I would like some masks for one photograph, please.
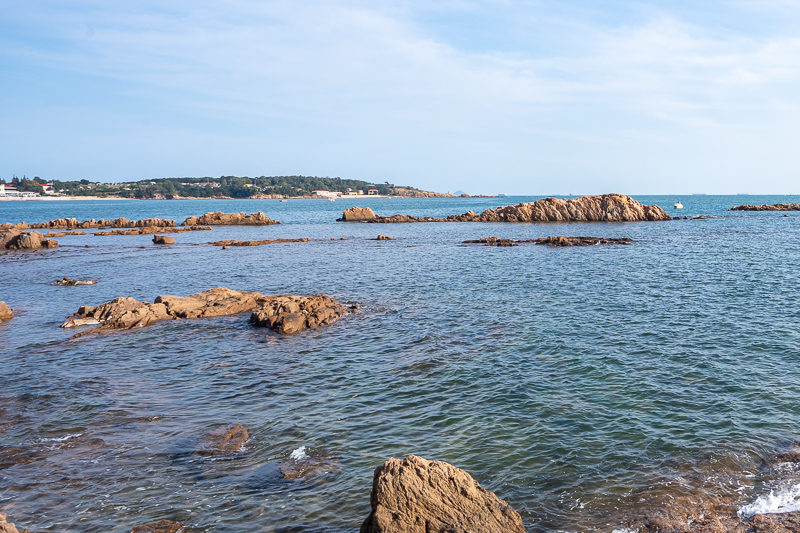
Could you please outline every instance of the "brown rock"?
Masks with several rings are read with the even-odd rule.
[[[284,479],[301,479],[307,481],[317,479],[340,471],[344,468],[336,455],[331,453],[314,451],[306,454],[305,446],[294,452],[290,458],[280,464],[280,471]]]
[[[54,283],[54,285],[63,286],[91,285],[97,284],[97,280],[73,280],[65,276],[60,280]]]
[[[57,241],[45,238],[45,236],[36,231],[23,231],[15,229],[6,230],[0,231],[0,250],[36,250],[44,248],[54,248],[58,247]]]
[[[267,298],[261,303],[261,308],[251,313],[250,322],[257,327],[266,327],[283,334],[293,334],[308,328],[312,328],[331,324],[339,318],[360,309],[358,306],[346,306],[326,296],[322,295],[305,297],[292,295],[278,295]]]
[[[154,218],[135,221],[125,219],[123,216],[119,218],[107,221],[103,219],[97,220],[78,221],[76,218],[64,218],[52,220],[47,222],[30,224],[23,222],[16,224],[7,223],[0,225],[0,229],[16,229],[23,230],[31,228],[38,229],[65,229],[70,230],[74,229],[111,228],[159,227],[172,227],[176,226],[175,221],[164,219]]]
[[[770,205],[765,204],[761,205],[742,205],[731,208],[731,211],[800,211],[800,204],[779,203]]]
[[[173,237],[160,235],[155,235],[152,240],[154,244],[159,245],[163,245],[172,244],[176,243]]]
[[[59,232],[55,232],[49,231],[45,236],[49,238],[61,237],[72,236],[83,235],[87,235],[87,233],[83,231],[73,231]]]
[[[372,511],[360,528],[361,533],[525,533],[520,515],[505,502],[492,493],[484,489],[466,472],[444,462],[427,460],[417,456],[411,455],[402,460],[392,458],[375,470],[370,500]]]
[[[161,520],[159,522],[137,526],[132,529],[131,533],[178,533],[183,527],[181,524],[167,520]]]
[[[0,513],[0,533],[19,533],[18,529],[15,527],[14,523],[7,523],[7,515],[4,513]]]
[[[204,435],[200,440],[197,448],[195,452],[196,455],[214,455],[234,453],[240,450],[243,445],[249,438],[249,432],[247,428],[238,423],[220,427]]]
[[[471,240],[463,241],[464,244],[483,244],[486,246],[516,246],[520,243],[532,243],[538,245],[547,245],[555,247],[584,246],[591,246],[603,244],[610,244],[629,245],[633,240],[629,238],[613,238],[591,237],[570,237],[559,236],[555,237],[545,237],[534,239],[513,241],[509,239],[501,239],[497,237],[488,237],[475,240]]]
[[[187,231],[210,230],[212,229],[208,226],[194,226],[181,228],[173,227],[162,227],[148,226],[129,229],[114,229],[110,231],[99,231],[92,234],[95,236],[114,236],[123,235],[127,236],[134,235],[142,235],[162,233],[182,233]]]
[[[383,241],[386,240],[393,240],[393,238],[379,234],[377,238],[373,240]]]
[[[227,246],[257,246],[281,243],[292,243],[309,242],[310,238],[301,238],[299,239],[282,239],[266,240],[252,241],[230,240],[226,240],[211,242],[208,244],[216,246],[223,246],[224,249]]]
[[[343,212],[343,216],[338,221],[350,222],[357,221],[365,221],[377,219],[377,217],[370,207],[362,208],[356,206],[348,209]]]
[[[10,307],[2,301],[0,301],[0,320],[6,320],[10,319],[14,317],[14,315]]]
[[[232,213],[210,212],[198,217],[189,217],[183,222],[182,226],[209,225],[252,225],[256,226],[280,224],[280,222],[271,219],[262,212],[249,214],[241,213]]]
[[[432,198],[455,197],[455,195],[448,193],[441,193],[402,187],[396,187],[392,189],[392,195],[394,196],[406,198]]]
[[[496,237],[487,237],[476,240],[471,240],[463,241],[463,244],[482,244],[486,246],[493,246],[504,247],[519,246],[515,242],[509,239],[503,239]]]

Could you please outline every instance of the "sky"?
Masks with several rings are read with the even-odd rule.
[[[110,182],[166,177],[312,175],[385,182],[444,192],[460,190],[473,194],[687,194],[800,193],[800,0],[685,1],[495,0],[386,1],[374,0],[208,1],[0,0],[0,178],[19,176]]]

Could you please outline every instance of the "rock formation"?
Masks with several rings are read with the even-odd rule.
[[[336,473],[342,470],[343,466],[339,460],[338,456],[332,453],[319,451],[314,451],[306,453],[306,447],[304,446],[294,451],[288,459],[280,464],[280,472],[284,479],[301,479],[305,481],[316,480],[324,476]]]
[[[770,205],[765,204],[761,205],[741,205],[731,208],[731,211],[800,211],[800,204],[779,203]]]
[[[283,334],[293,334],[308,328],[329,325],[341,317],[358,310],[358,306],[346,306],[326,296],[322,295],[305,297],[292,295],[274,295],[250,316],[250,322],[257,327],[266,327]]]
[[[169,520],[161,520],[159,522],[137,526],[132,529],[131,533],[177,533],[184,527],[180,524]]]
[[[372,511],[361,526],[360,533],[525,533],[520,515],[505,502],[492,493],[484,489],[466,472],[444,462],[427,460],[420,457],[411,455],[402,460],[392,458],[375,470],[370,500]]]
[[[241,213],[232,213],[210,212],[198,217],[189,217],[183,222],[182,226],[209,225],[248,225],[259,226],[280,224],[280,222],[271,219],[262,212],[249,214]]]
[[[155,218],[145,219],[136,221],[128,220],[121,216],[120,218],[107,221],[103,219],[95,220],[79,221],[75,218],[63,218],[41,223],[30,224],[23,222],[15,224],[7,223],[0,225],[0,230],[11,229],[17,229],[21,230],[30,229],[65,229],[70,230],[77,229],[124,228],[147,227],[172,227],[176,226],[176,222],[172,220]]]
[[[11,309],[4,301],[0,301],[0,320],[7,320],[15,317]]]
[[[158,235],[154,235],[152,240],[154,244],[159,245],[163,245],[174,244],[175,240],[173,237],[169,236]]]
[[[45,236],[49,238],[63,237],[70,236],[87,235],[87,233],[83,231],[74,231],[56,232],[48,231]]]
[[[212,455],[229,454],[239,451],[243,445],[250,437],[248,429],[244,426],[238,423],[220,427],[204,435],[199,441],[198,446],[195,452],[196,455]]]
[[[15,229],[6,230],[0,231],[0,250],[36,250],[44,248],[54,248],[58,247],[57,241],[47,238],[37,231],[23,231]]]
[[[394,187],[392,190],[392,195],[394,196],[406,198],[432,198],[455,197],[455,195],[448,193],[440,193],[409,188],[399,187]]]
[[[54,285],[63,286],[91,285],[97,284],[97,280],[73,280],[65,276],[60,280],[54,283]]]
[[[147,227],[129,229],[116,229],[109,231],[99,231],[92,234],[95,236],[116,236],[123,235],[127,236],[134,235],[145,235],[161,233],[182,233],[188,231],[198,231],[203,230],[210,231],[212,227],[206,226],[195,226],[179,228],[180,227],[165,227],[149,226]]]
[[[445,218],[419,217],[405,215],[377,216],[368,208],[366,213],[360,208],[352,208],[345,211],[340,221],[359,221],[375,223],[448,222],[614,222],[659,221],[671,220],[670,216],[660,207],[643,205],[628,196],[616,194],[597,195],[565,199],[547,198],[531,202],[485,210],[480,215],[470,211],[460,215],[451,215]]]
[[[290,243],[309,242],[310,238],[301,238],[299,239],[285,239],[263,240],[256,241],[226,240],[211,242],[208,244],[216,246],[256,246],[280,243]]]
[[[7,523],[7,515],[4,513],[0,513],[0,533],[20,533],[13,523]]]
[[[546,245],[556,247],[583,246],[593,246],[603,244],[610,244],[629,245],[633,240],[628,238],[578,237],[551,236],[534,239],[526,240],[517,240],[503,239],[496,237],[488,237],[475,240],[471,240],[463,241],[463,244],[483,244],[486,246],[517,246],[521,243],[532,243],[536,245]]]
[[[485,246],[509,247],[516,246],[520,246],[516,242],[510,239],[502,239],[498,237],[486,237],[475,240],[467,240],[462,242],[462,244],[482,244]]]
[[[393,238],[391,237],[386,236],[382,235],[379,234],[374,240],[380,241],[389,240],[393,240]]]
[[[290,295],[265,296],[259,293],[239,291],[223,288],[215,288],[185,297],[166,295],[158,296],[152,304],[139,301],[133,298],[120,297],[96,307],[82,306],[61,325],[62,329],[97,324],[96,328],[76,334],[73,338],[108,329],[128,329],[145,326],[156,321],[232,315],[261,308],[252,314],[250,320],[255,326],[268,327],[281,333],[291,334],[306,328],[330,324],[338,318],[356,310],[358,306],[347,307],[326,296],[303,297]]]

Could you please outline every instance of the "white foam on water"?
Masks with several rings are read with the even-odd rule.
[[[291,452],[290,459],[297,461],[304,459],[308,457],[306,453],[305,454],[306,446],[302,446]]]
[[[772,490],[769,494],[760,496],[752,503],[744,506],[739,509],[737,513],[739,517],[746,518],[760,514],[768,514],[792,512],[800,510],[800,484],[796,484],[790,487],[776,491]]]
[[[64,442],[70,439],[79,437],[83,435],[83,433],[77,433],[73,434],[69,434],[62,437],[42,438],[38,441],[42,443]]]
[[[638,533],[638,529],[626,528],[623,528],[619,529],[615,529],[611,532],[613,533]]]

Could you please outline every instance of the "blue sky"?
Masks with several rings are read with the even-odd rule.
[[[695,2],[448,0],[438,2],[344,1],[119,1],[72,0],[25,2],[0,1],[0,178],[23,174],[51,179],[130,180],[158,177],[304,174],[406,184],[430,190],[518,194],[574,194],[799,193],[800,165],[800,2],[784,0]]]

